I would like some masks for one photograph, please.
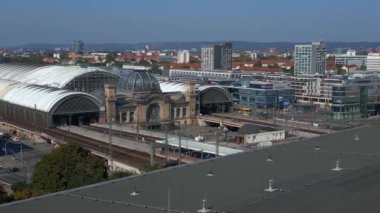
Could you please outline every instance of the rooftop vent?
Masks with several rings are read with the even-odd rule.
[[[196,212],[200,213],[204,213],[211,212],[211,210],[206,207],[207,203],[206,199],[203,199],[202,202],[202,209],[201,209]]]
[[[273,188],[273,181],[274,183],[273,179],[271,179],[269,180],[269,184],[268,188],[267,188],[263,191],[269,192],[273,192],[277,190],[274,186]]]
[[[211,177],[215,176],[215,174],[212,170],[211,168],[208,173],[206,175],[207,177]]]
[[[268,162],[272,162],[273,160],[272,156],[269,154],[267,157],[266,161]]]
[[[135,186],[133,192],[130,193],[131,196],[135,196],[140,195],[140,191],[137,190]]]
[[[333,167],[332,171],[341,171],[343,168],[340,167],[340,160],[339,159],[335,161],[337,162],[334,164],[336,164],[334,168]]]
[[[321,150],[321,148],[319,144],[318,143],[315,147],[316,152],[317,151]]]

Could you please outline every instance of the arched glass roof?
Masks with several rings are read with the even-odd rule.
[[[200,94],[201,103],[204,104],[223,103],[232,103],[233,101],[233,99],[230,93],[223,88],[223,87],[211,85],[206,85],[198,87]]]
[[[91,68],[85,68],[73,66],[55,66],[57,65],[49,66],[40,66],[42,67],[35,66],[12,64],[0,64],[0,79],[14,81],[23,83],[28,84],[32,84],[45,86],[59,88],[64,88],[66,84],[67,84],[74,79],[82,75],[94,72],[102,72],[112,74],[107,71],[99,68],[89,67]]]
[[[160,87],[163,93],[175,93],[179,92],[181,93],[185,93],[185,84],[180,82],[160,82]]]
[[[94,105],[99,105],[96,98],[86,93],[78,92],[74,92],[66,90],[62,90],[54,88],[45,87],[45,86],[23,84],[21,83],[4,80],[0,80],[0,100],[13,104],[49,113],[56,105],[63,100],[72,97],[78,97],[85,98],[89,99],[93,101]]]

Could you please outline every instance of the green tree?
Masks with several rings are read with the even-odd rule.
[[[106,63],[109,63],[114,62],[117,56],[117,53],[115,52],[111,52],[107,54],[106,59]]]
[[[63,145],[42,158],[37,164],[32,179],[32,187],[34,191],[53,192],[60,191],[94,183],[102,181],[107,178],[107,171],[104,160],[100,158],[91,155],[89,151],[83,149],[79,146],[70,144]]]
[[[129,176],[133,175],[135,173],[124,171],[116,171],[112,173],[109,177],[109,179],[116,179]]]
[[[160,74],[161,76],[162,72],[162,69],[161,71],[159,63],[152,63],[151,68],[150,67],[149,72],[153,73],[154,74]]]
[[[267,66],[269,67],[267,68],[279,68],[278,64],[271,64]]]
[[[259,61],[254,64],[254,67],[262,67],[262,63],[260,59]]]
[[[343,65],[339,64],[336,65],[337,70],[337,74],[342,75],[346,74],[345,73],[345,70],[343,69]]]
[[[162,168],[163,167],[158,164],[154,164],[152,165],[148,165],[143,168],[143,171],[147,172],[157,170]]]

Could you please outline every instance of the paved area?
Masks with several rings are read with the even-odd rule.
[[[1,184],[9,186],[15,183],[22,182],[26,182],[30,181],[34,168],[38,161],[46,154],[50,152],[54,147],[50,144],[45,143],[35,144],[31,143],[33,142],[22,140],[23,148],[21,153],[21,146],[19,142],[11,142],[7,144],[7,154],[5,155],[4,151],[4,146],[6,142],[3,141],[0,145],[2,152],[0,156],[0,182]],[[13,144],[13,146],[9,146],[9,144]]]

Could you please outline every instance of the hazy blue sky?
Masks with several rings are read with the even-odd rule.
[[[209,41],[230,40],[253,41],[308,41],[322,39],[328,41],[380,41],[379,15],[380,1],[376,0],[58,0],[0,0],[0,46],[13,45],[37,42],[58,43],[69,43],[73,40],[80,39],[88,43],[119,42],[128,43],[154,41]]]

